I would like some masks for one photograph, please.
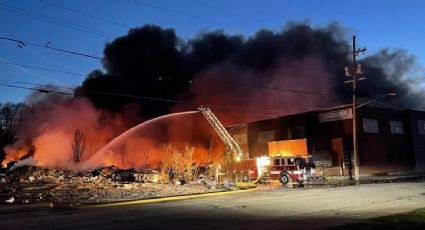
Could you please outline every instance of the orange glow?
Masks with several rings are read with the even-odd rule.
[[[17,161],[27,154],[29,150],[28,148],[24,147],[22,148],[17,149],[13,149],[5,148],[7,149],[5,150],[10,152],[10,154],[7,154],[6,157],[2,163],[2,167],[7,167],[7,164],[12,161]]]
[[[120,168],[145,167],[155,168],[159,167],[163,158],[168,156],[163,155],[164,145],[168,144],[180,149],[187,144],[194,147],[193,158],[195,163],[217,162],[221,159],[224,147],[217,135],[211,135],[212,129],[200,112],[189,114],[170,116],[151,123],[114,142],[114,144],[103,150],[103,147],[116,137],[136,124],[140,123],[138,119],[130,118],[124,113],[113,114],[95,109],[87,100],[74,98],[52,106],[40,109],[39,114],[35,114],[23,124],[24,129],[20,132],[19,137],[31,137],[26,139],[20,138],[16,143],[5,148],[6,154],[6,160],[4,164],[11,160],[18,160],[27,154],[29,149],[34,148],[33,158],[39,166],[77,171],[82,170],[94,169],[100,167],[114,165]],[[80,130],[85,134],[86,147],[80,163],[74,163],[71,143],[76,129]]]
[[[290,140],[278,141],[268,142],[269,157],[270,156],[272,157],[277,156],[308,156],[307,145],[307,139],[297,139],[295,140]]]

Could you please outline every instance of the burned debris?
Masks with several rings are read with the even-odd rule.
[[[115,166],[109,166],[83,172],[76,172],[50,169],[34,166],[29,166],[25,165],[7,170],[7,172],[0,174],[0,200],[2,204],[13,203],[41,203],[45,202],[60,203],[93,203],[118,201],[162,197],[222,191],[233,189],[228,183],[218,186],[212,177],[207,176],[201,173],[197,175],[191,180],[186,180],[182,177],[170,177],[162,178],[159,170],[149,169],[121,169]]]

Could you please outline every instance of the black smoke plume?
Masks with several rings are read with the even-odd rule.
[[[347,102],[351,97],[351,86],[344,83],[344,66],[350,65],[350,38],[345,29],[335,23],[322,27],[316,27],[303,23],[289,23],[279,32],[263,29],[251,36],[229,35],[222,31],[204,32],[192,39],[185,40],[178,37],[173,29],[165,29],[152,25],[148,25],[130,30],[127,35],[116,39],[105,47],[103,64],[105,72],[98,70],[92,72],[77,91],[90,97],[96,106],[116,112],[129,103],[136,103],[140,105],[142,114],[150,117],[168,113],[173,106],[182,109],[189,106],[174,103],[173,101],[195,102],[212,106],[229,113],[229,108],[235,108],[232,113],[264,113],[281,115],[326,107]],[[416,108],[423,108],[422,103],[417,99],[422,98],[422,91],[412,86],[413,77],[406,76],[415,64],[415,58],[404,51],[384,49],[359,60],[364,64],[368,80],[359,84],[359,96],[374,97],[391,91],[399,95],[392,101]],[[94,93],[96,91],[137,96],[133,98]],[[144,99],[136,97],[148,97],[169,100],[168,102]],[[282,88],[291,91],[273,90],[268,88]],[[237,107],[246,109],[238,111]]]

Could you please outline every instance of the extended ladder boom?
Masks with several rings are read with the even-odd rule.
[[[211,125],[222,140],[228,149],[229,150],[235,153],[238,157],[243,157],[243,153],[240,147],[237,143],[228,132],[218,119],[211,111],[209,108],[201,107],[197,109],[206,117],[206,118]]]

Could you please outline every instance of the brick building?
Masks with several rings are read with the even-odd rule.
[[[352,134],[352,113],[351,104],[331,108],[292,115],[231,127],[228,129],[231,134],[240,145],[243,151],[249,153],[251,158],[260,156],[268,155],[268,142],[306,138],[308,152],[325,175],[348,175],[348,163],[352,158],[353,141]],[[374,102],[357,109],[358,125],[358,139],[360,170],[360,175],[371,174],[381,174],[401,172],[425,172],[425,112],[407,109],[382,102]]]

